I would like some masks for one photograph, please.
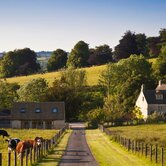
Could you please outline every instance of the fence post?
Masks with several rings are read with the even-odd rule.
[[[141,153],[143,156],[144,146],[143,142],[142,141],[141,148]]]
[[[152,145],[150,145],[150,159],[152,162],[152,154],[153,156],[152,151]]]
[[[25,158],[26,166],[28,166],[28,150],[26,150],[25,153]]]
[[[155,161],[157,164],[158,156],[158,145],[156,143],[155,150]]]
[[[11,154],[12,153],[8,152],[8,166],[12,165],[11,164]]]
[[[20,156],[20,166],[23,166],[23,153],[21,153]]]
[[[161,158],[162,166],[164,166],[164,148],[162,146],[161,151]]]
[[[2,166],[2,153],[0,153],[0,166]]]
[[[14,155],[14,165],[17,166],[17,154],[15,150]]]
[[[146,143],[145,145],[145,155],[147,158],[148,151],[148,147]]]

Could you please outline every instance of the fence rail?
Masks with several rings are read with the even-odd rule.
[[[62,135],[68,127],[68,125],[65,126],[65,127],[60,130],[57,134],[50,139],[44,140],[44,141],[41,146],[42,147],[37,148],[37,147],[29,151],[30,152],[26,151],[25,150],[25,154],[21,154],[20,159],[18,159],[16,152],[11,153],[7,153],[7,159],[8,157],[7,163],[3,163],[2,156],[5,154],[0,153],[0,166],[29,166],[37,162],[48,153],[49,150],[58,143],[58,140]]]
[[[162,166],[166,165],[166,160],[164,160],[165,154],[164,156],[165,150],[163,147],[158,147],[157,143],[156,145],[148,144],[144,142],[139,142],[141,141],[134,140],[120,136],[121,135],[114,134],[108,129],[103,126],[104,125],[99,125],[99,129],[103,132],[112,137],[112,139],[116,142],[120,144],[127,149],[127,150],[139,155],[145,156],[145,157],[150,159],[150,161],[160,164]]]

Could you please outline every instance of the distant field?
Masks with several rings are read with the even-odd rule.
[[[42,74],[38,74],[26,76],[18,77],[9,78],[8,77],[7,82],[12,83],[16,82],[21,85],[33,79],[38,78],[45,78],[48,82],[50,86],[52,82],[53,82],[55,78],[59,79],[60,75],[60,73],[61,71],[57,72],[53,72]],[[87,73],[87,79],[88,85],[97,85],[98,83],[99,76],[102,71],[106,68],[106,65],[101,65],[103,66],[96,66],[87,68],[83,68]]]
[[[144,125],[132,126],[114,127],[110,127],[109,130],[114,132],[119,135],[123,136],[127,138],[130,138],[135,140],[144,141],[147,143],[156,144],[158,144],[163,147],[166,147],[166,124],[155,124],[157,125],[152,124],[150,125]]]
[[[57,130],[48,130],[32,129],[25,129],[21,130],[13,129],[7,129],[7,131],[9,134],[11,138],[18,138],[22,140],[29,139],[33,139],[37,136],[40,136],[46,139],[50,139],[59,131]],[[6,137],[3,139],[0,135],[0,153],[2,153],[3,161],[5,163],[6,163],[7,157],[7,151],[8,153],[7,145],[8,145],[6,141],[5,142]]]

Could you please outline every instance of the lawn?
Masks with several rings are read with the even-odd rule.
[[[118,144],[110,140],[110,138],[100,131],[98,130],[87,130],[86,133],[87,142],[95,158],[98,162],[100,166],[141,166],[154,166],[157,164],[153,164],[148,160],[143,157],[140,157],[129,152]]]
[[[157,125],[151,124],[146,124],[148,125],[129,126],[115,127],[111,127],[108,129],[116,134],[120,135],[124,137],[136,140],[141,141],[148,143],[154,144],[158,144],[159,146],[166,147],[166,124],[155,124]]]

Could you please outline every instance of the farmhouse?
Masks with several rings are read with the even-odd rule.
[[[14,104],[11,113],[11,128],[30,128],[47,129],[60,128],[64,126],[65,124],[65,106],[64,102],[17,102],[15,103]]]
[[[165,115],[166,115],[166,84],[162,84],[160,80],[159,83],[155,90],[146,90],[142,84],[141,91],[136,102],[136,106],[139,107],[145,119],[151,114],[155,112],[161,113]]]

